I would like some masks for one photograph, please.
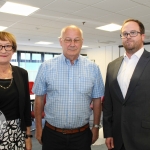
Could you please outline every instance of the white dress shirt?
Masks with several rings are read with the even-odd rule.
[[[129,58],[126,54],[125,52],[124,54],[124,58],[118,73],[117,79],[123,96],[125,98],[129,84],[134,71],[137,64],[140,58],[144,51],[144,48],[142,48],[139,50],[130,57],[132,58]]]

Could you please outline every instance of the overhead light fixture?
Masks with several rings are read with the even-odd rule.
[[[85,48],[89,46],[82,45],[82,48]]]
[[[2,31],[6,29],[7,28],[9,27],[0,26],[0,31]]]
[[[34,43],[36,44],[40,44],[45,45],[54,44],[52,42],[48,42],[41,41],[39,42]]]
[[[39,8],[26,5],[15,3],[11,2],[7,2],[0,8],[0,12],[8,13],[13,14],[25,16],[27,16],[35,11],[39,9]]]
[[[122,26],[115,24],[112,23],[104,26],[98,27],[95,28],[98,29],[107,31],[111,31],[109,32],[113,31],[120,30]]]

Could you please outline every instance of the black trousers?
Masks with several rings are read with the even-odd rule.
[[[125,150],[125,148],[123,144],[120,150]]]
[[[118,150],[126,150],[124,146],[124,143],[121,148]],[[116,148],[112,149],[113,150]]]
[[[42,150],[91,150],[92,134],[92,133],[89,127],[85,131],[76,133],[74,134],[65,134],[55,131],[51,129],[46,126],[45,125],[43,130],[42,137],[42,142],[43,142],[42,146]]]

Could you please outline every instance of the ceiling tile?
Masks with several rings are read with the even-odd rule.
[[[38,30],[37,27],[37,26],[29,24],[21,23],[17,23],[13,25],[12,28],[15,28],[25,30],[30,30],[28,31],[33,30],[35,31]]]
[[[101,1],[104,1],[102,0],[69,0],[71,1],[81,3],[87,5],[92,5]]]
[[[0,19],[0,26],[4,26],[8,27],[14,24],[14,22],[10,21],[4,21]]]
[[[113,23],[117,24],[122,25],[122,24],[124,21],[125,20],[129,17],[128,16],[122,15],[116,13],[112,13],[108,15],[106,15],[95,19],[98,20],[96,21],[103,22],[102,26],[103,25],[107,25],[105,24]],[[101,25],[100,23],[99,27]]]
[[[92,7],[88,7],[86,8],[81,10],[73,14],[80,16],[93,19],[106,15],[110,14],[110,12],[105,10],[100,9]]]
[[[41,19],[33,17],[32,17],[29,17],[25,18],[25,19],[21,21],[21,23],[30,24],[34,25],[39,26],[46,24],[51,21],[48,21],[50,20],[44,19],[39,18]]]
[[[27,30],[20,28],[21,29],[17,28],[14,28],[10,27],[12,28],[7,28],[5,31],[9,32],[15,35],[18,34],[22,34],[22,36],[30,35],[31,36],[39,36],[45,34],[42,32],[38,32],[40,31],[35,32],[34,30],[29,30],[25,29]]]
[[[49,10],[45,9],[41,9],[43,10],[40,10],[36,12],[32,15],[30,15],[37,18],[41,18],[51,20],[59,19],[60,18],[67,15],[66,13],[58,12],[60,10],[54,11]]]
[[[78,25],[76,26],[80,25],[83,25],[83,22],[86,22],[86,19],[83,17],[71,14],[72,15],[68,15],[64,17],[59,18],[57,21],[65,23],[68,25]],[[89,18],[88,20],[90,20]]]
[[[139,0],[131,0],[131,1],[141,5],[149,6],[150,8],[150,0],[141,0],[143,1]]]
[[[72,13],[77,11],[86,7],[85,5],[79,3],[71,2],[73,1],[64,0],[60,0],[62,1],[59,0],[57,1],[56,1],[45,7],[45,9],[52,10],[65,13]]]
[[[56,28],[59,30],[60,30],[66,26],[70,25],[70,24],[58,21],[50,21],[50,22],[44,25],[43,26],[43,27]]]
[[[25,30],[27,30],[25,31],[29,33],[30,31],[35,32],[39,33],[37,32],[42,33],[42,31],[44,35],[44,32],[47,33],[58,33],[58,29],[56,28],[52,28],[44,26],[40,26],[28,24],[23,23],[25,24],[21,23],[18,23],[14,25],[13,24],[12,28]]]
[[[19,21],[25,18],[24,16],[14,15],[0,12],[0,20],[11,21],[15,22],[14,23]]]
[[[128,18],[133,18],[142,17],[146,15],[150,14],[150,8],[149,7],[138,5],[140,6],[131,7],[127,9],[121,10],[123,11],[118,11],[117,13],[119,14],[128,16]],[[136,10],[138,11],[135,11]]]
[[[101,2],[100,2],[94,5],[93,6],[97,8],[104,9],[102,10],[107,10],[111,12],[115,12],[130,8],[135,6],[139,4],[136,4],[136,3],[129,0],[106,0]]]
[[[149,14],[139,17],[137,15],[136,19],[138,19],[144,24],[150,23],[150,14]]]

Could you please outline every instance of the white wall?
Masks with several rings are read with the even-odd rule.
[[[82,53],[86,53],[89,59],[92,60],[94,59],[96,64],[99,66],[102,74],[103,80],[105,83],[106,73],[108,63],[115,59],[119,57],[119,49],[118,45],[113,45],[115,46],[108,46],[95,49],[83,50]]]
[[[150,52],[150,45],[144,45],[144,48],[148,51]]]

